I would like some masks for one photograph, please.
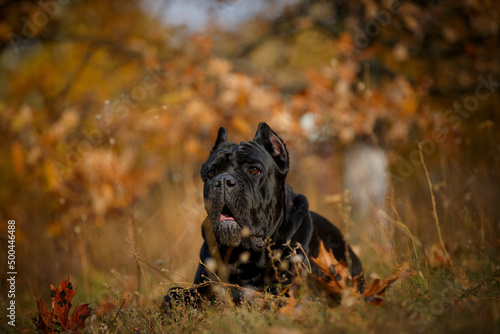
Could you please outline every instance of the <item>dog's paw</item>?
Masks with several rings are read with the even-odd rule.
[[[170,289],[169,290],[163,299],[161,308],[163,313],[169,314],[171,311],[184,303],[186,292],[187,289],[179,288],[181,287],[174,287]]]
[[[166,294],[163,299],[161,308],[163,313],[170,314],[174,310],[181,309],[187,307],[199,307],[202,300],[202,297],[197,289],[193,288],[189,288],[173,287]]]

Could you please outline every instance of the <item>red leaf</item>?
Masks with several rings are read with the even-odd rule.
[[[57,333],[61,327],[53,313],[49,311],[40,298],[37,298],[37,305],[39,313],[38,315],[38,319],[33,319],[34,323],[35,323],[36,327],[44,333]]]
[[[57,290],[54,286],[50,285],[52,304],[52,308],[53,312],[60,320],[64,328],[66,328],[68,320],[69,311],[72,305],[71,302],[75,292],[71,283],[68,276],[66,281],[61,280],[59,287]]]
[[[39,313],[38,318],[33,320],[37,328],[45,334],[62,333],[60,332],[72,331],[78,333],[84,328],[86,319],[90,314],[92,310],[87,303],[76,307],[70,317],[68,318],[69,311],[72,305],[71,302],[74,295],[75,291],[68,277],[66,281],[61,280],[61,282],[58,288],[50,285],[52,304],[52,310],[47,309],[42,300],[37,299],[37,305]]]
[[[69,322],[66,328],[66,330],[72,330],[83,329],[85,325],[84,323],[85,323],[86,318],[90,316],[92,309],[87,306],[90,304],[82,304],[75,308],[72,313],[70,319],[69,317]]]

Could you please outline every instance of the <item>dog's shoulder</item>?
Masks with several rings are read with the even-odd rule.
[[[288,243],[294,248],[298,242],[307,254],[309,242],[311,238],[313,230],[312,220],[309,211],[309,205],[307,199],[304,195],[294,192],[292,188],[287,184],[285,184],[284,198],[284,214],[283,221],[279,227],[273,238],[277,244],[283,244]]]

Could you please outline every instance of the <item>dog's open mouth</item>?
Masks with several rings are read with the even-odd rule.
[[[228,246],[232,246],[237,247],[241,242],[241,233],[242,227],[239,225],[230,209],[226,204],[224,206],[219,217],[219,224],[217,224],[217,229],[215,232],[217,236],[218,241],[222,244]]]
[[[219,222],[228,221],[235,221],[234,215],[233,214],[227,205],[224,205],[224,206],[219,219]]]
[[[219,242],[227,246],[238,246],[242,244],[246,247],[251,247],[255,250],[261,250],[265,246],[265,242],[261,236],[251,235],[250,229],[247,227],[242,227],[237,221],[230,208],[225,204],[219,217],[219,225],[218,223],[216,232]]]

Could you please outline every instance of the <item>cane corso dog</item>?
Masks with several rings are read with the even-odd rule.
[[[320,276],[320,270],[310,258],[318,256],[321,240],[327,250],[331,250],[337,259],[347,261],[352,276],[362,275],[362,264],[351,248],[347,247],[341,232],[325,218],[309,210],[307,199],[303,195],[295,193],[286,182],[286,177],[289,170],[289,156],[285,145],[279,136],[265,123],[260,123],[252,142],[228,143],[226,129],[222,126],[218,132],[216,142],[206,162],[202,165],[201,174],[204,184],[203,192],[205,207],[208,216],[202,227],[203,244],[200,253],[200,262],[194,280],[194,287],[190,289],[171,288],[163,300],[163,306],[167,311],[175,300],[195,304],[202,299],[214,298],[215,292],[212,282],[223,281],[234,287],[242,287],[260,291],[276,291],[276,287],[291,283],[297,274],[297,259],[302,260],[313,273]],[[237,302],[241,301],[243,296],[240,289],[232,288],[233,300]],[[357,287],[360,291],[364,288],[362,279]]]

